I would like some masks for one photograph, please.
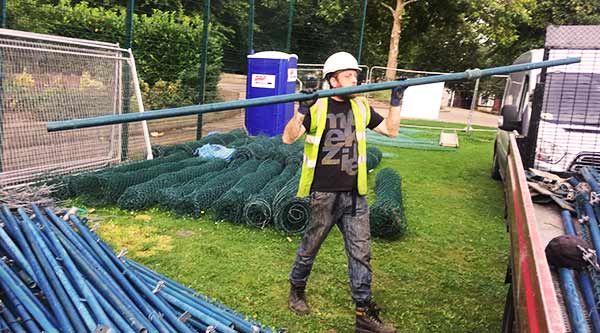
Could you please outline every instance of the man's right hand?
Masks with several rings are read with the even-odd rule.
[[[305,115],[309,113],[310,107],[311,107],[317,102],[318,98],[319,97],[316,97],[306,100],[299,101],[299,104],[298,113]],[[300,93],[309,94],[313,94],[318,90],[313,88],[307,88],[309,89],[304,89],[300,91]]]

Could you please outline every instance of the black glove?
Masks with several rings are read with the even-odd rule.
[[[397,107],[401,105],[402,100],[404,92],[405,91],[407,87],[403,86],[400,86],[393,88],[391,92],[390,105],[393,107]],[[402,81],[403,81],[407,79],[406,77],[401,77],[397,80]]]
[[[305,100],[299,101],[299,105],[298,112],[303,115],[307,115],[309,111],[312,106],[317,102],[318,98],[318,97],[315,96],[314,98]],[[313,94],[318,90],[314,88],[307,88],[309,89],[304,89],[300,91],[300,93],[309,94]]]

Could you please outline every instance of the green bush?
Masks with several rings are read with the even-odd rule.
[[[197,101],[199,88],[200,59],[202,44],[203,22],[200,16],[191,17],[184,15],[182,11],[170,12],[156,10],[150,15],[134,15],[133,49],[139,77],[153,87],[161,80],[173,85],[181,85],[181,91],[187,95],[183,98],[176,98],[172,101],[182,100],[188,104]],[[10,18],[8,27],[15,29],[85,39],[117,43],[122,46],[125,39],[125,22],[126,10],[122,7],[105,8],[99,7],[92,7],[86,2],[72,4],[70,0],[60,0],[56,5],[44,3],[38,0],[9,1]],[[208,42],[207,80],[205,86],[206,96],[217,96],[209,92],[215,92],[222,66],[223,46],[227,41],[219,26],[211,26]]]
[[[144,108],[147,110],[154,110],[194,104],[194,102],[183,88],[180,80],[173,82],[160,80],[151,85],[144,81],[140,82],[144,104]]]

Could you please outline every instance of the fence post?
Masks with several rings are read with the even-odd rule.
[[[126,20],[125,24],[126,30],[124,48],[128,49],[132,48],[133,28],[133,19],[135,0],[129,0],[127,5]],[[130,83],[131,79],[129,70],[125,70],[123,74],[123,113],[125,114],[130,113]],[[122,124],[122,133],[121,156],[121,161],[124,161],[128,159],[128,124]]]
[[[472,125],[472,117],[477,105],[478,93],[480,80],[478,77],[475,82],[475,85],[471,104],[468,117],[467,125],[464,130],[465,132],[470,133],[473,129],[471,123]]]
[[[367,0],[363,0],[363,8],[361,22],[361,26],[359,38],[359,45],[357,57],[358,63],[361,64],[361,60],[363,44],[364,33],[365,29],[365,25],[367,9]]]
[[[208,37],[209,33],[210,13],[210,8],[211,4],[210,0],[205,0],[205,4],[203,20],[203,27],[202,46],[201,57],[200,72],[199,95],[198,100],[198,104],[204,104],[205,100],[205,91],[206,75],[207,59]],[[196,139],[198,140],[202,138],[202,129],[203,123],[202,114],[197,114],[197,128]]]
[[[1,26],[2,28],[6,28],[7,26],[7,0],[0,0],[1,10]]]
[[[292,26],[294,13],[295,7],[295,0],[290,0],[289,12],[288,21],[288,27],[286,43],[286,52],[290,53],[291,48],[291,44]]]
[[[254,0],[249,0],[249,16],[248,37],[248,54],[252,54],[253,52],[253,34],[254,20],[255,8],[255,4]]]

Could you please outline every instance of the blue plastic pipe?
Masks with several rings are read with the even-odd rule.
[[[6,282],[2,281],[1,284],[4,289],[4,293],[6,298],[8,302],[12,304],[21,321],[25,327],[30,332],[37,332],[41,330],[33,320],[29,312],[29,308],[33,306],[32,303],[26,303],[27,301],[19,299],[15,294],[10,286],[7,286]],[[43,331],[48,331],[47,327],[42,327]]]
[[[576,273],[579,284],[581,286],[582,292],[587,308],[587,312],[589,316],[590,320],[592,324],[592,332],[596,333],[600,333],[600,318],[593,294],[592,284],[590,278],[585,271],[577,271]],[[570,212],[567,210],[563,210],[561,213],[562,218],[565,229],[567,235],[578,236],[572,222]]]
[[[167,109],[106,116],[95,117],[63,121],[49,122],[46,129],[50,132],[125,123],[190,115],[266,105],[306,100],[317,98],[364,93],[373,91],[388,90],[401,86],[406,87],[440,82],[470,80],[493,75],[506,74],[540,68],[579,63],[581,59],[579,57],[569,58],[522,64],[504,66],[480,70],[476,69],[458,73],[430,76],[399,81],[382,82],[350,87],[325,90],[320,90],[312,94],[297,93],[243,100],[197,105]]]
[[[61,234],[59,238],[69,253],[79,253],[79,256],[73,256],[75,262],[84,275],[95,286],[102,296],[106,298],[137,332],[158,331],[144,316],[137,307],[133,304],[129,298],[121,289],[119,285],[93,256],[83,247],[72,239],[67,239]],[[65,222],[59,219],[55,214],[49,215],[52,222],[64,227]],[[74,234],[75,232],[68,227],[63,230],[71,237],[75,238]]]
[[[67,226],[65,222],[56,216],[50,209],[46,208],[47,213],[54,225],[56,231],[59,238],[66,248],[68,252],[81,254],[75,257],[78,266],[83,265],[83,272],[93,283],[93,284],[103,296],[108,298],[115,308],[135,327],[140,331],[148,330],[154,332],[159,331],[145,316],[137,307],[115,279],[108,273],[104,267],[93,254],[93,250],[89,246],[74,230]],[[93,273],[93,277],[88,275]]]
[[[49,282],[60,301],[60,303],[69,320],[58,324],[63,326],[64,332],[82,332],[86,330],[85,326],[78,314],[76,307],[73,303],[73,294],[74,290],[71,285],[67,286],[62,284],[67,282],[63,270],[60,275],[53,267],[58,267],[57,262],[47,258],[53,256],[50,254],[45,254],[50,251],[31,225],[32,222],[29,219],[26,212],[20,207],[17,211],[23,220],[22,224],[24,233],[30,244],[34,253],[46,275]],[[76,292],[74,297],[77,297]]]
[[[72,276],[73,283],[85,300],[97,321],[92,320],[91,325],[87,322],[89,331],[92,331],[99,325],[109,326],[110,320],[87,285],[83,276],[71,258],[68,252],[64,248],[44,216],[37,206],[33,203],[32,208],[35,214],[37,220],[43,227],[42,231],[47,235],[50,241],[58,253],[58,255],[62,260],[68,273]],[[77,255],[74,252],[73,255]]]
[[[107,256],[98,244],[91,232],[87,227],[82,225],[81,221],[74,215],[70,215],[70,219],[83,237],[93,250],[92,255],[96,256],[107,270],[107,271],[121,286],[125,290],[127,294],[144,314],[156,327],[160,331],[166,333],[170,333],[166,327],[165,327],[161,317],[142,297],[132,284],[126,279],[124,275]],[[182,332],[187,332],[192,333],[191,329],[186,326]]]
[[[32,279],[35,275],[31,266],[27,261],[25,257],[21,251],[4,229],[4,226],[0,226],[0,247],[14,260]],[[0,219],[2,219],[2,214],[0,211]]]
[[[9,308],[3,307],[1,312],[0,310],[0,315],[8,326],[10,331],[8,332],[19,333],[27,333],[20,323],[18,321],[14,314],[13,314]]]
[[[6,206],[2,206],[2,211],[5,217],[6,225],[19,246],[23,251],[34,272],[35,276],[32,277],[36,282],[46,297],[52,311],[57,322],[54,324],[66,333],[71,326],[69,322],[66,314],[58,299],[58,298],[45,275],[43,270],[32,250],[29,243],[26,241],[18,223]]]
[[[0,285],[10,299],[17,299],[21,302],[25,302],[27,308],[27,312],[33,315],[42,328],[49,333],[59,333],[58,329],[53,325],[45,315],[29,297],[18,284],[16,281],[17,278],[11,275],[10,269],[4,262],[0,260]],[[18,316],[23,316],[20,312]],[[13,305],[17,306],[13,301]]]

